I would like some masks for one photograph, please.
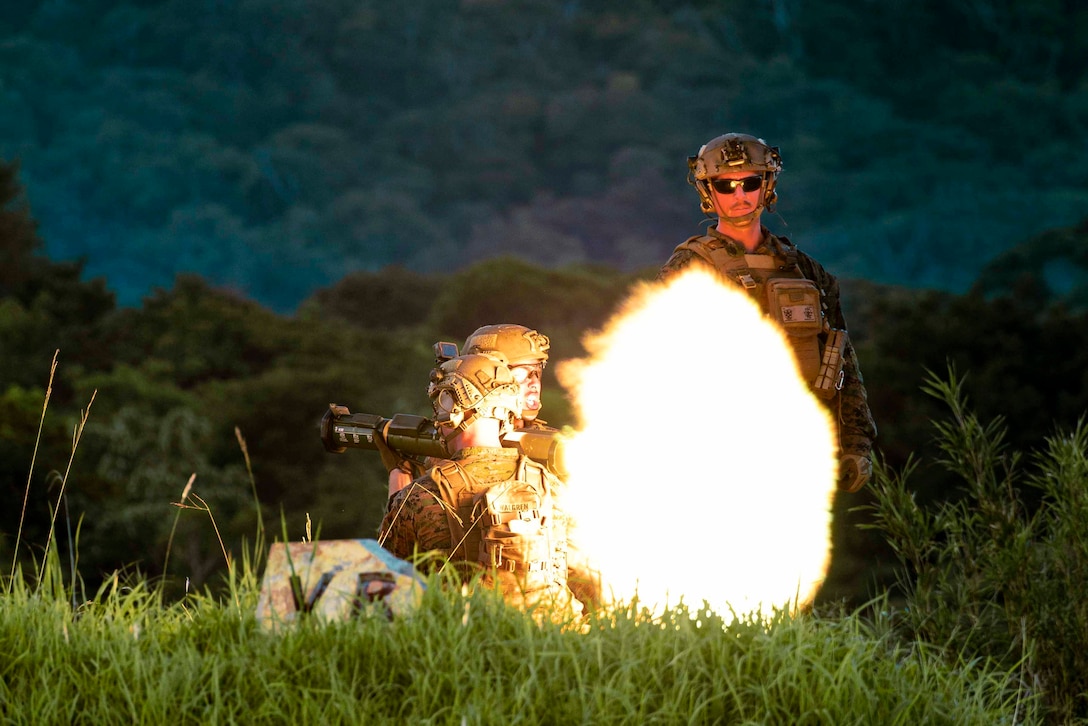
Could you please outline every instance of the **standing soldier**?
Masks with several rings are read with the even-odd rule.
[[[395,494],[391,500],[378,539],[392,554],[405,559],[423,554],[431,555],[429,562],[452,562],[466,576],[482,569],[485,583],[496,584],[510,603],[523,607],[543,605],[560,614],[581,613],[582,605],[567,588],[566,520],[556,511],[553,500],[561,483],[545,468],[512,448],[502,448],[500,438],[510,430],[520,406],[519,386],[502,357],[470,353],[447,360],[435,370],[429,392],[436,419],[452,455]]]
[[[877,433],[868,405],[863,380],[842,312],[838,280],[786,238],[773,235],[759,222],[763,209],[773,211],[777,199],[776,184],[783,165],[778,149],[751,135],[730,132],[707,142],[689,161],[689,182],[696,188],[704,213],[717,216],[717,225],[679,245],[657,276],[665,281],[692,264],[708,267],[723,279],[744,288],[771,318],[787,333],[801,371],[838,425],[840,455],[839,488],[854,493],[868,482],[872,469],[872,443]]]

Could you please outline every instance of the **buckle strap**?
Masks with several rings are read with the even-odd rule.
[[[751,290],[756,288],[757,284],[750,272],[745,268],[738,270],[734,273],[735,280],[747,290]]]
[[[530,509],[515,512],[510,516],[504,516],[504,513],[492,513],[490,516],[492,525],[501,525],[514,519],[518,519],[524,521],[534,521],[541,518],[542,514],[541,509]]]
[[[511,558],[503,559],[503,545],[501,543],[492,545],[485,545],[488,552],[491,566],[497,569],[513,572],[541,572],[548,569],[550,560],[543,560],[523,561]]]

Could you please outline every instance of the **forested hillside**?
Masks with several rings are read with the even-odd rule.
[[[185,577],[198,586],[224,567],[218,533],[234,553],[258,531],[258,510],[277,534],[281,513],[294,534],[312,520],[316,537],[372,537],[385,507],[387,477],[376,453],[326,454],[318,437],[318,422],[328,402],[371,414],[427,413],[425,389],[435,339],[461,340],[479,324],[513,319],[547,332],[555,362],[582,355],[581,336],[604,323],[633,282],[654,272],[626,273],[604,266],[566,266],[558,270],[506,257],[483,261],[457,271],[426,273],[400,268],[351,273],[307,298],[293,315],[279,314],[192,274],[149,296],[137,307],[119,307],[101,279],[83,281],[81,265],[47,259],[13,167],[0,164],[0,500],[0,559],[29,561],[41,553],[56,512],[54,535],[68,570],[77,569],[90,585],[115,568],[132,567],[153,575],[164,574],[168,544],[175,544],[166,573],[177,587]],[[982,419],[1006,416],[1011,444],[1030,450],[1061,426],[1069,430],[1088,409],[1088,318],[1083,295],[1086,268],[1081,258],[1079,289],[1051,288],[1045,269],[998,260],[970,295],[914,290],[859,281],[844,281],[844,292],[880,435],[877,446],[890,465],[901,468],[912,455],[925,463],[914,483],[919,503],[956,496],[936,459],[929,422],[944,411],[919,390],[927,371],[942,372],[950,361],[967,380],[965,390]],[[835,557],[824,597],[864,599],[875,581],[887,582],[888,555],[878,537],[854,526],[866,520],[856,507],[869,501],[870,491],[837,501]],[[1047,246],[1072,251],[1088,249],[1088,226],[1051,230],[1010,251],[1010,260]],[[545,370],[544,415],[553,425],[576,424],[552,364]],[[639,420],[637,401],[644,391],[630,391],[632,404],[623,421],[637,447],[652,441],[657,427],[683,423]],[[193,474],[193,490],[214,513],[217,530],[204,512],[173,507]],[[73,458],[73,435],[84,415],[87,419]],[[55,376],[49,366],[59,348]]]
[[[996,254],[1044,230],[1074,224],[1088,208],[1088,8],[1071,0],[920,0],[912,3],[841,0],[432,0],[422,4],[375,0],[25,0],[0,14],[0,159],[17,160],[52,260],[85,259],[84,277],[104,276],[122,304],[135,304],[154,287],[170,288],[178,272],[193,272],[283,313],[352,270],[375,270],[393,262],[420,273],[459,269],[496,255],[513,254],[545,266],[594,261],[628,273],[657,264],[701,222],[683,162],[704,141],[728,129],[753,132],[782,147],[785,165],[778,216],[769,220],[844,277],[963,292]]]
[[[176,501],[191,473],[232,544],[255,531],[254,490],[271,522],[282,509],[295,527],[308,514],[329,537],[371,534],[383,507],[383,471],[375,456],[325,454],[315,424],[328,401],[378,413],[421,412],[434,339],[460,339],[478,324],[506,318],[541,328],[553,338],[555,359],[579,355],[581,334],[603,321],[634,280],[650,276],[676,243],[699,228],[697,200],[685,182],[685,157],[724,129],[755,132],[783,149],[780,211],[768,219],[843,278],[847,309],[881,432],[879,447],[892,465],[932,453],[927,425],[939,411],[918,389],[925,373],[955,363],[981,416],[1007,415],[1013,443],[1029,447],[1088,410],[1085,310],[1088,191],[1088,16],[1078,3],[1028,0],[885,2],[774,0],[631,1],[437,0],[424,5],[362,0],[23,2],[0,17],[0,453],[0,487],[5,501],[21,502],[34,459],[26,516],[11,506],[0,517],[0,555],[11,556],[18,524],[25,521],[20,557],[44,541],[54,509],[87,576],[131,562],[158,575]],[[833,593],[858,598],[879,567],[879,546],[855,529],[849,501],[840,505]],[[206,520],[188,510],[178,522],[187,547],[174,558],[196,581],[208,577],[222,561]],[[80,481],[57,500],[75,425],[95,394],[75,465]],[[569,424],[569,404],[552,378],[544,391],[547,419]],[[945,496],[942,474],[932,467],[918,485],[921,500]],[[38,451],[35,446],[52,356],[61,350]]]

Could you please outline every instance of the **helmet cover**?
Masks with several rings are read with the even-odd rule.
[[[538,364],[546,365],[550,343],[548,336],[521,325],[505,323],[488,325],[479,328],[467,338],[462,349],[464,353],[500,353],[510,366]]]
[[[432,380],[428,390],[437,423],[446,424],[458,430],[465,428],[478,418],[495,418],[502,422],[504,432],[520,408],[520,388],[502,356],[483,354],[464,354],[444,362],[432,372]]]
[[[778,175],[782,169],[782,161],[778,147],[769,146],[764,140],[751,135],[739,133],[727,133],[713,139],[702,146],[697,155],[688,158],[689,180],[699,194],[703,212],[710,213],[715,211],[707,180],[729,172],[750,171],[758,173],[764,180],[760,198],[760,211],[764,206],[772,212],[778,197],[775,188]]]

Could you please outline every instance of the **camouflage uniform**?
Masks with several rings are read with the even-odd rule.
[[[464,547],[459,551],[460,539],[451,527],[449,515],[451,508],[442,498],[440,483],[435,479],[437,470],[433,469],[396,494],[391,500],[380,528],[379,541],[396,556],[407,559],[418,553],[428,553],[434,566],[450,560],[464,576],[469,577],[483,566],[477,561],[476,552],[466,553]],[[494,486],[514,479],[522,462],[518,450],[509,448],[467,447],[450,458],[464,471],[468,492],[473,495],[482,494]],[[545,587],[531,590],[523,587],[516,573],[500,569],[485,572],[484,583],[494,583],[497,578],[499,587],[507,601],[522,607],[545,603],[561,613],[580,613],[583,607],[566,585],[565,561]],[[557,508],[549,507],[544,517],[556,546],[565,552],[567,522]],[[540,467],[550,498],[562,485],[554,476]],[[484,527],[484,520],[476,520],[474,527]],[[469,530],[469,521],[464,521],[465,528]]]
[[[398,465],[403,470],[411,474],[416,478],[424,475],[432,468],[447,460],[434,457],[425,457],[421,462],[415,459],[407,458],[402,459]],[[544,421],[537,419],[532,421],[524,421],[522,426],[519,430],[539,432],[559,432],[556,428],[550,426]],[[387,512],[390,508],[393,495],[392,494],[386,504]]]
[[[838,423],[840,454],[851,454],[870,459],[877,430],[868,405],[863,379],[852,343],[848,342],[844,351],[844,377],[842,387],[838,394],[824,402]],[[787,239],[774,236],[764,226],[762,242],[753,253],[782,257],[785,250],[792,248],[796,253],[798,266],[803,276],[813,282],[821,293],[830,327],[847,330],[841,307],[838,281],[816,261],[796,248]],[[677,249],[657,274],[657,279],[664,282],[692,264],[701,265],[710,269],[709,263],[690,249]],[[725,248],[730,254],[745,255],[744,246],[729,238],[714,228],[709,228],[705,237],[692,237],[686,244],[698,240],[711,248]],[[732,282],[736,281],[724,275],[719,275]],[[764,300],[758,300],[765,310]]]

